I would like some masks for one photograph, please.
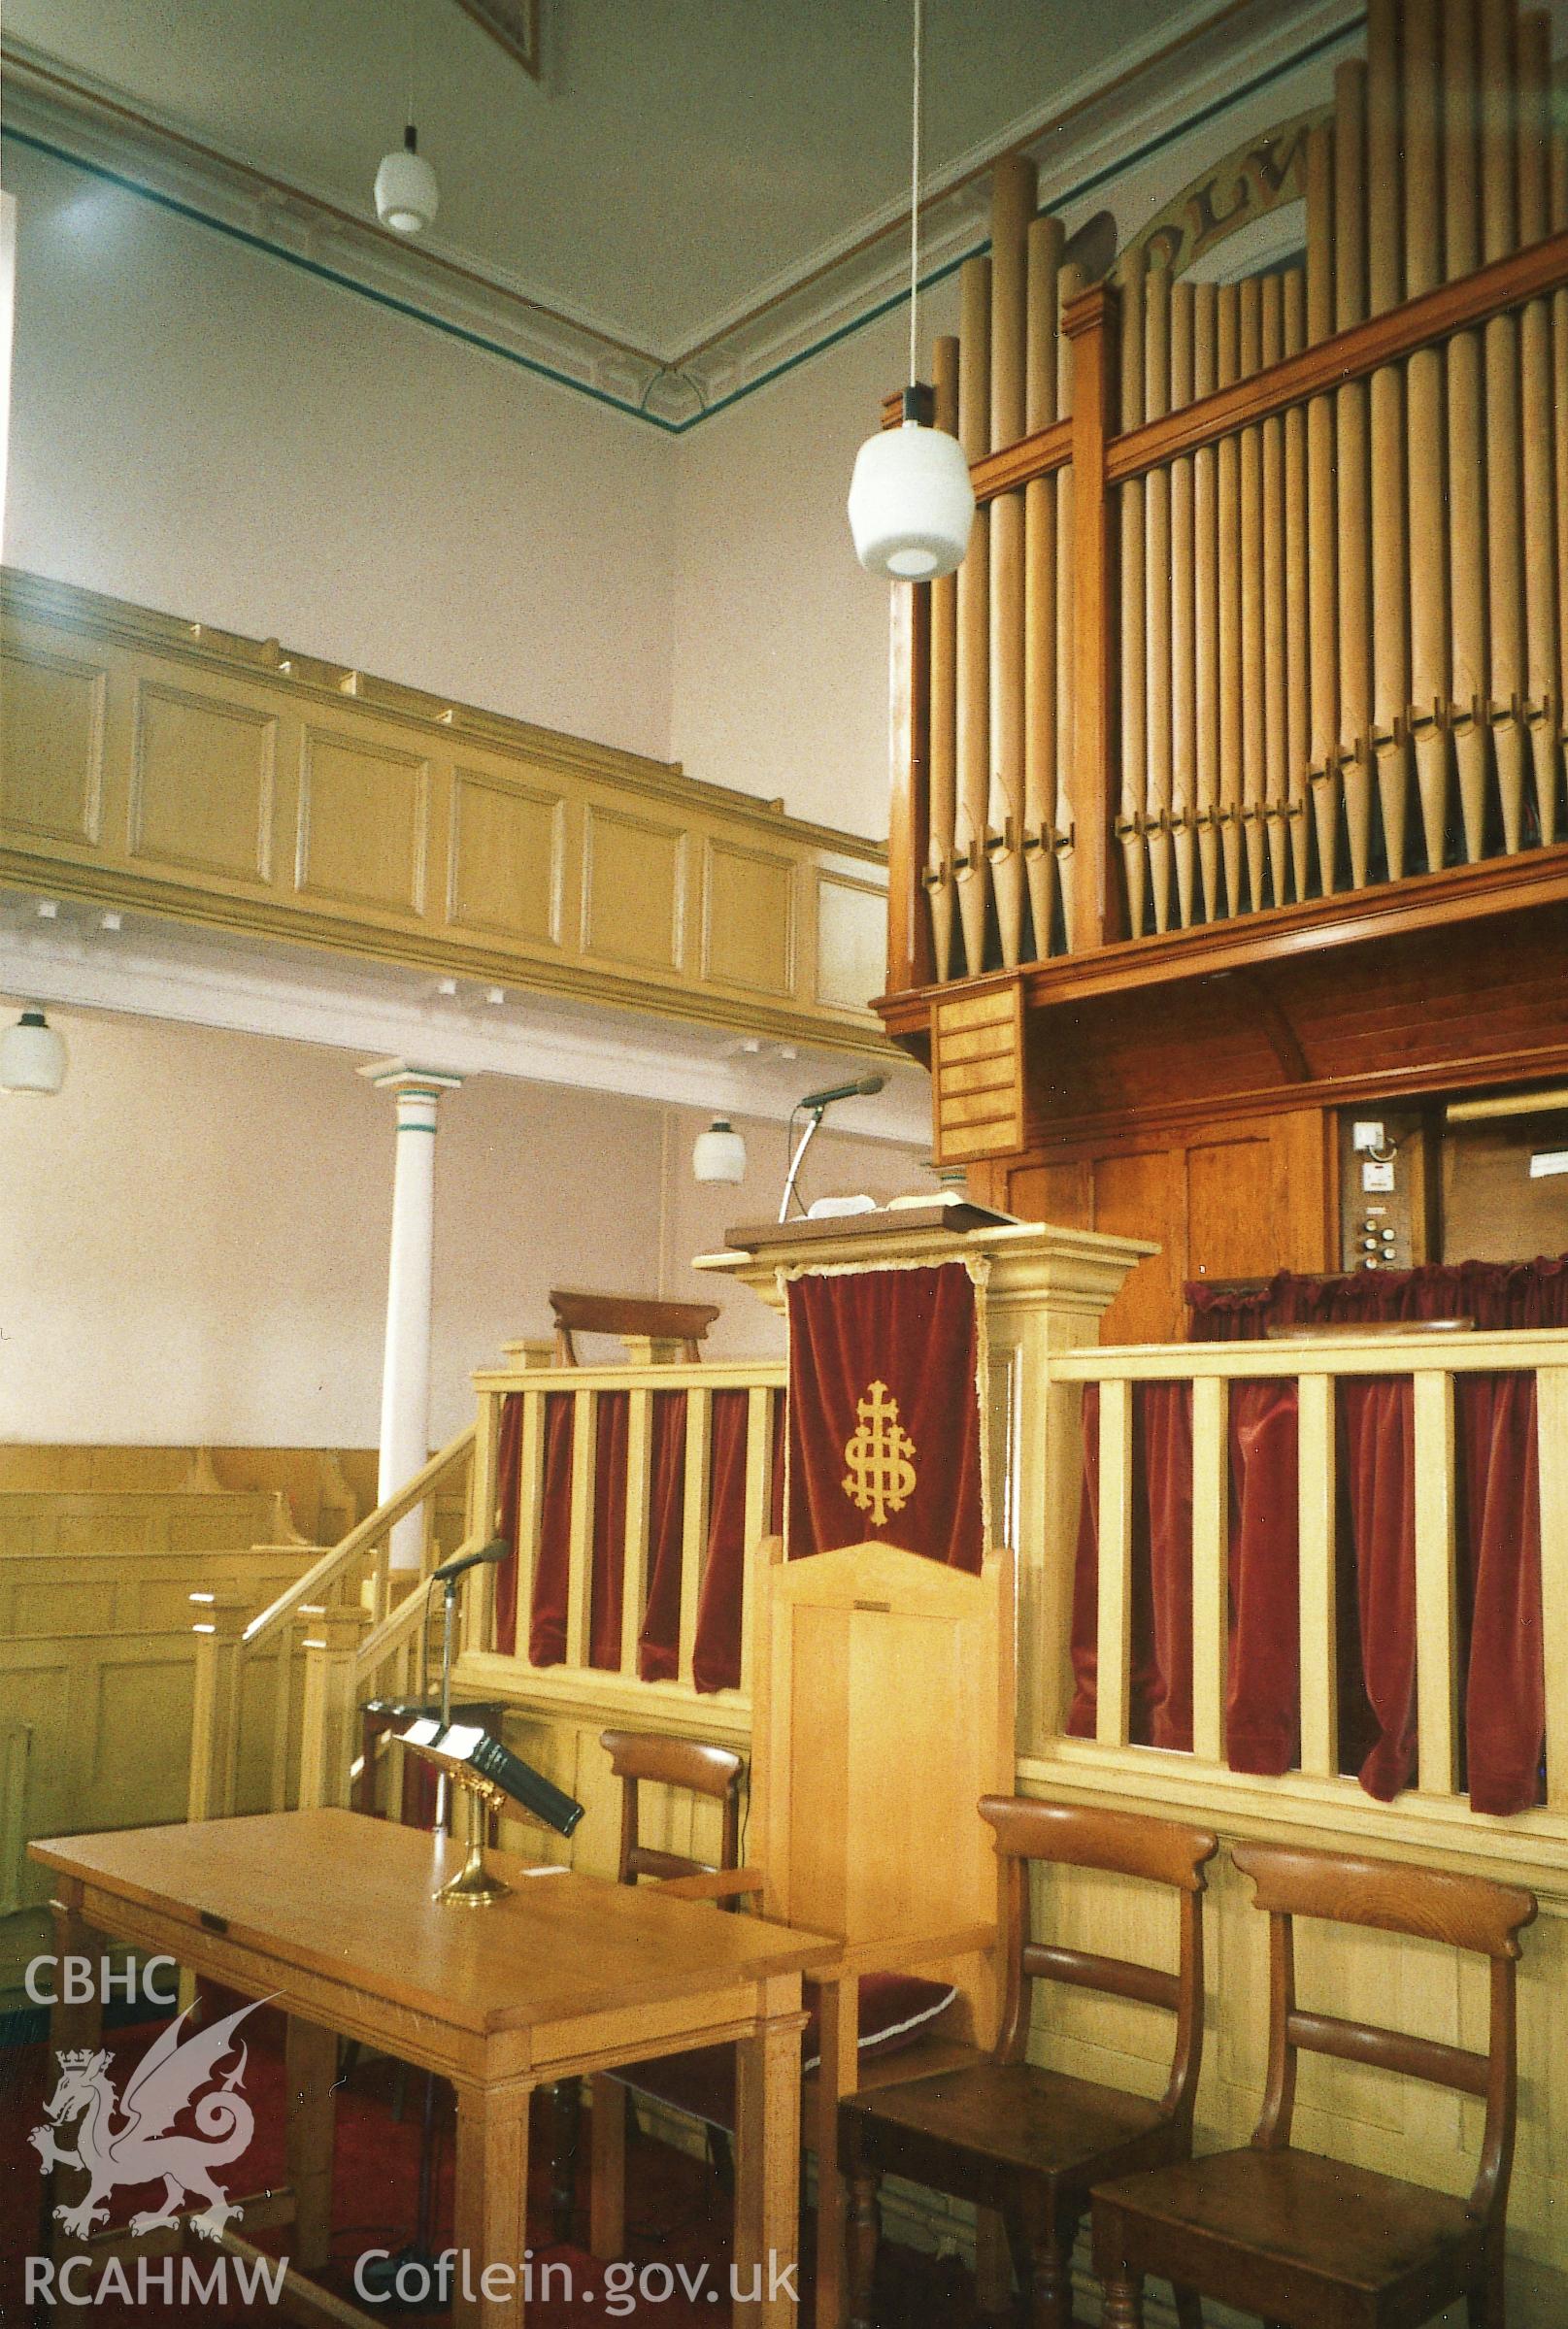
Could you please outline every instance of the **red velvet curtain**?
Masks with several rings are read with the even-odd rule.
[[[1534,1379],[1526,1374],[1459,1375],[1456,1380],[1460,1630],[1463,1661],[1465,1781],[1475,1810],[1507,1814],[1539,1802],[1545,1730]],[[1346,1379],[1338,1402],[1340,1499],[1337,1558],[1341,1764],[1383,1801],[1410,1783],[1416,1771],[1414,1394],[1409,1378]],[[1231,1521],[1227,1753],[1235,1770],[1278,1775],[1295,1764],[1299,1730],[1296,1397],[1292,1381],[1236,1382],[1230,1404]],[[1134,1401],[1133,1739],[1177,1747],[1190,1745],[1190,1402],[1184,1386],[1142,1385]],[[1283,1274],[1267,1286],[1237,1295],[1200,1283],[1188,1287],[1195,1340],[1258,1339],[1269,1325],[1465,1315],[1483,1329],[1568,1323],[1568,1257],[1513,1266],[1473,1263],[1322,1280]],[[1095,1622],[1097,1592],[1097,1405],[1085,1399],[1085,1478],[1075,1578],[1071,1733],[1093,1735]]]
[[[644,1619],[639,1638],[638,1674],[643,1680],[675,1680],[678,1674],[683,1548],[687,1401],[684,1391],[658,1391],[652,1399],[649,1541],[649,1584]]]
[[[503,1654],[516,1654],[517,1569],[517,1524],[520,1484],[519,1472],[522,1396],[514,1392],[503,1399],[498,1434],[498,1457],[499,1510],[497,1533],[506,1539],[512,1548],[508,1558],[497,1567],[494,1593],[493,1647]]]
[[[811,1275],[790,1281],[788,1552],[791,1558],[878,1538],[975,1573],[983,1558],[977,1305],[974,1284],[962,1263],[932,1268]]]
[[[747,1549],[744,1525],[750,1397],[745,1389],[716,1390],[711,1399],[710,1496],[708,1533],[700,1592],[692,1677],[698,1691],[709,1692],[740,1685],[743,1598]]]
[[[529,1628],[528,1660],[537,1667],[564,1662],[566,1649],[570,1510],[575,1401],[571,1392],[547,1393],[544,1403],[542,1483],[540,1531],[536,1553]]]

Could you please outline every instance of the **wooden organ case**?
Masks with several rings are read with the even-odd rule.
[[[1364,53],[1336,67],[1331,102],[1230,158],[1227,182],[1304,201],[1305,257],[1231,282],[1211,207],[1180,201],[1087,285],[1020,156],[996,165],[990,251],[960,271],[960,334],[934,349],[934,418],[963,442],[981,506],[957,575],[895,596],[889,988],[879,1007],[891,1036],[931,1064],[938,1160],[967,1168],[975,1193],[1025,1215],[1162,1239],[1107,1318],[1114,1340],[1178,1334],[1183,1280],[1340,1266],[1363,1193],[1342,1166],[1340,1121],[1402,1112],[1441,1127],[1447,1098],[1568,1081],[1568,811],[1563,792],[1568,644],[1568,121],[1553,116],[1549,18],[1504,0],[1372,0]],[[1403,1244],[1430,1257],[1445,1216],[1423,1182]],[[1439,1176],[1454,1145],[1430,1140],[1425,1173]]]

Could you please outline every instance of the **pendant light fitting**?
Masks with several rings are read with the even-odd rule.
[[[401,235],[414,235],[430,225],[439,208],[439,184],[430,163],[417,153],[417,136],[415,120],[416,44],[414,9],[417,0],[408,0],[409,62],[408,105],[403,148],[390,150],[383,158],[377,172],[374,190],[377,212],[381,222]]]
[[[857,556],[867,569],[898,581],[926,582],[953,571],[964,557],[972,526],[976,502],[967,464],[957,439],[927,424],[928,392],[918,384],[917,322],[923,44],[922,0],[913,0],[912,147],[910,227],[909,384],[904,391],[903,421],[897,430],[880,430],[858,450],[849,495],[848,512]]]

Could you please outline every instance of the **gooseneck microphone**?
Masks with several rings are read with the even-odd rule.
[[[498,1537],[477,1549],[455,1555],[432,1571],[430,1584],[449,1582],[478,1565],[495,1565],[511,1555],[513,1548],[508,1540]]]
[[[885,1087],[886,1076],[880,1074],[871,1074],[857,1080],[823,1088],[806,1096],[797,1104],[798,1110],[819,1110],[842,1100],[857,1096],[871,1096]]]

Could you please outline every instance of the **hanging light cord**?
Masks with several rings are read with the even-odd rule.
[[[415,101],[417,78],[417,38],[416,0],[408,0],[407,11],[408,51],[408,99],[406,116],[406,123],[412,127],[415,122]]]
[[[922,0],[913,0],[912,182],[911,210],[911,283],[909,339],[909,380],[912,386],[917,383],[917,344],[918,223],[921,150],[922,76]]]

